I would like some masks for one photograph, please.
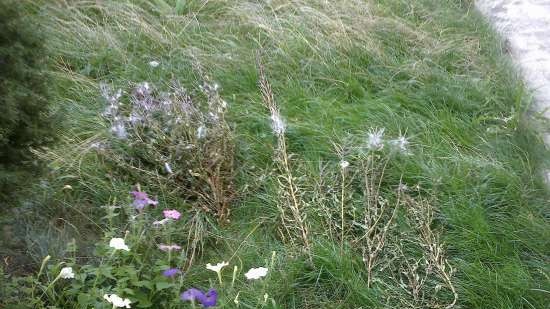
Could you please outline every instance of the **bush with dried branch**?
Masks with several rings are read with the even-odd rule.
[[[192,261],[205,235],[195,229],[204,229],[204,214],[210,214],[220,223],[228,222],[231,210],[229,206],[234,196],[234,144],[232,130],[225,117],[227,102],[220,97],[218,84],[211,82],[207,75],[203,75],[204,82],[193,92],[186,90],[178,81],[173,81],[168,91],[161,91],[147,82],[137,84],[130,92],[128,105],[121,102],[124,98],[122,89],[114,91],[106,84],[101,84],[100,88],[103,97],[108,104],[103,114],[104,118],[110,127],[111,138],[101,143],[101,154],[118,169],[130,174],[135,182],[152,186],[160,185],[176,196],[192,215],[189,226],[189,253]]]

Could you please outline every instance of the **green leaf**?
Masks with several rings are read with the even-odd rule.
[[[140,287],[144,287],[150,290],[154,289],[153,288],[153,286],[152,282],[148,281],[138,281],[136,282],[132,282],[133,286]]]
[[[116,280],[116,279],[112,274],[112,267],[108,266],[100,266],[98,270],[99,270],[99,274],[103,276],[111,279]]]
[[[138,302],[137,307],[142,308],[147,308],[152,306],[152,302],[150,300],[148,295],[142,291],[135,291],[134,295],[133,296],[134,300]]]
[[[161,290],[169,288],[175,286],[173,283],[165,282],[157,282],[156,285],[156,290],[160,291]]]
[[[90,303],[91,298],[89,294],[85,293],[80,293],[79,295],[78,293],[77,299],[78,305],[82,308],[87,308],[87,307]]]
[[[121,290],[126,294],[134,296],[132,295],[136,294],[133,292],[135,291],[129,288],[125,288]]]

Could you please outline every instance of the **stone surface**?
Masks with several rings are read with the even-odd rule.
[[[476,6],[493,24],[495,28],[507,40],[512,57],[517,64],[527,85],[533,92],[535,101],[534,110],[550,120],[550,0],[476,0]],[[545,144],[550,147],[550,134],[545,133]]]

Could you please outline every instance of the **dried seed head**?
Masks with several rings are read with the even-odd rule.
[[[368,134],[367,139],[367,149],[371,150],[372,151],[377,151],[382,149],[384,145],[384,142],[383,137],[385,129],[383,128],[381,129],[371,129]]]
[[[405,136],[401,135],[399,137],[395,139],[390,141],[391,146],[392,145],[395,150],[403,154],[409,154],[409,147],[408,147],[410,143],[409,141]]]

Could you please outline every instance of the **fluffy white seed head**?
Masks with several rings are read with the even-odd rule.
[[[367,137],[367,149],[371,150],[372,151],[377,151],[382,149],[384,145],[384,141],[383,138],[385,129],[383,128],[381,129],[371,129],[368,134]]]
[[[283,135],[285,132],[285,124],[279,114],[274,112],[271,116],[272,124],[272,129],[276,135]]]
[[[405,136],[401,135],[396,139],[390,142],[392,146],[393,146],[395,150],[404,154],[408,154],[409,152],[409,146],[410,142],[409,141]]]

